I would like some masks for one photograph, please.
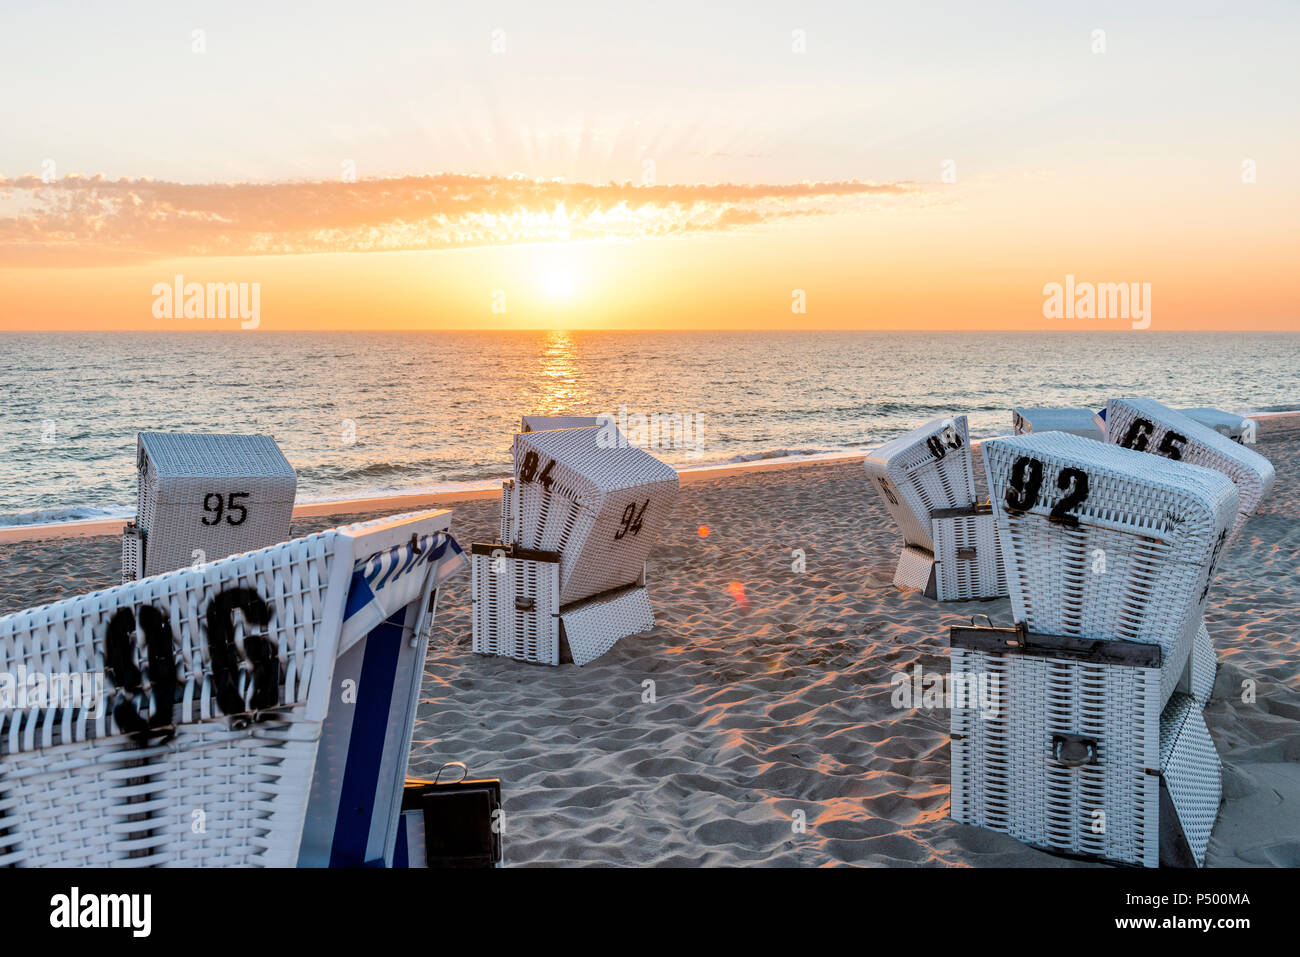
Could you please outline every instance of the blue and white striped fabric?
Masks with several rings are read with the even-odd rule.
[[[356,564],[344,613],[340,649],[346,649],[401,608],[420,598],[431,573],[433,589],[456,573],[466,561],[461,548],[449,534],[441,532],[414,538],[412,542],[390,548]]]

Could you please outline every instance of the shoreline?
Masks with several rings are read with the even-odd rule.
[[[294,504],[293,520],[341,514],[358,515],[381,512],[398,513],[462,502],[499,497],[501,484],[508,475],[466,483],[464,488],[440,492],[368,496],[334,499]],[[831,452],[711,465],[675,467],[683,485],[714,478],[765,471],[863,461],[871,448],[865,448],[860,452]],[[104,518],[63,522],[0,526],[0,544],[120,536],[131,518]],[[1256,420],[1259,426],[1258,441],[1281,438],[1300,433],[1300,410],[1279,412],[1240,413]],[[990,435],[972,438],[972,453],[976,452],[983,440],[1001,436]]]
[[[1013,616],[1010,599],[941,603],[893,586],[899,531],[856,463],[844,461],[704,470],[684,485],[648,558],[646,573],[655,628],[626,638],[590,665],[548,668],[473,653],[471,575],[456,574],[440,588],[411,745],[410,775],[431,779],[447,761],[462,761],[474,776],[501,779],[511,821],[506,853],[510,866],[602,865],[1083,867],[1097,864],[1054,857],[1003,834],[959,824],[950,818],[950,713],[942,702],[895,700],[899,677],[949,671],[949,627],[981,614],[1003,623]],[[1277,468],[1277,483],[1240,539],[1222,554],[1204,617],[1220,662],[1205,720],[1223,765],[1223,797],[1206,856],[1208,867],[1300,866],[1300,633],[1295,572],[1300,553],[1300,431],[1284,437],[1273,431],[1260,449]],[[119,584],[121,542],[101,537],[0,546],[0,617]],[[459,543],[494,540],[500,526],[496,493],[455,505],[451,528]],[[296,521],[293,538],[369,516],[332,514]],[[791,830],[798,811],[807,830]]]

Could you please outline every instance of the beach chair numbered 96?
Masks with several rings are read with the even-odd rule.
[[[412,729],[438,584],[464,564],[458,547],[448,534],[449,510],[369,521],[55,603],[0,619],[0,673],[49,674],[91,682],[60,699],[12,701],[0,716],[0,866],[388,866],[394,862]]]

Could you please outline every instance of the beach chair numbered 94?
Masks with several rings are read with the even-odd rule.
[[[977,505],[966,416],[936,420],[882,446],[866,456],[865,467],[871,483],[903,535],[903,544],[893,583],[900,588],[916,588],[941,601],[1000,597],[1007,593],[992,508]]]
[[[472,546],[474,651],[484,654],[503,655],[537,663],[556,664],[569,660],[580,665],[595,659],[621,638],[654,627],[645,581],[645,562],[677,496],[679,482],[675,470],[625,441],[613,426],[545,430],[518,434],[514,444],[514,475],[502,491],[502,542]]]
[[[462,566],[460,551],[447,532],[450,513],[444,509],[358,524],[54,603],[0,619],[0,672],[48,676],[40,701],[26,689],[0,710],[0,866],[391,866],[398,855],[403,787],[427,642],[439,583]]]
[[[954,686],[988,683],[981,701],[955,700],[952,715],[952,813],[956,820],[997,830],[1044,849],[1133,864],[1202,865],[1220,798],[1220,767],[1197,701],[1185,691],[1186,670],[1219,554],[1237,508],[1237,488],[1221,474],[1061,433],[1047,433],[985,441],[983,448],[1017,624],[1003,628],[954,627],[950,633]]]
[[[295,472],[270,436],[167,433],[141,433],[137,439],[138,503],[136,522],[127,527],[122,544],[122,581],[126,581],[207,562],[288,540],[296,487]]]

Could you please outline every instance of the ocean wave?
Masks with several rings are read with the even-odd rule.
[[[81,505],[38,509],[28,511],[0,512],[0,527],[57,523],[101,519],[131,519],[134,515],[134,507],[125,505],[119,506],[104,506]]]

